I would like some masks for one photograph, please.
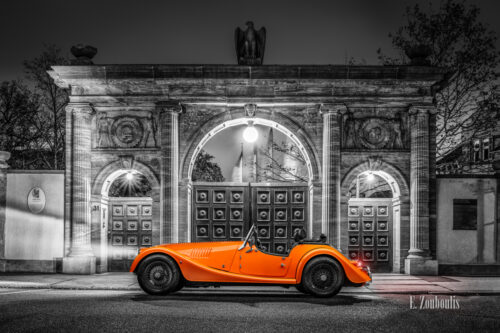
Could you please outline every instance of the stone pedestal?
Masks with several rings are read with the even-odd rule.
[[[405,273],[412,275],[438,275],[438,260],[433,260],[429,258],[428,259],[424,258],[405,258]]]
[[[70,176],[72,185],[70,189],[72,201],[71,206],[71,237],[69,253],[67,257],[63,258],[63,273],[76,274],[94,274],[96,270],[95,263],[96,259],[93,253],[91,245],[91,210],[90,206],[91,192],[91,122],[93,111],[92,107],[86,103],[70,103],[67,107],[71,112],[66,113],[72,117],[72,133],[69,142],[73,156],[73,160],[71,165],[66,167],[72,171]]]
[[[321,104],[320,111],[323,117],[322,174],[322,231],[327,237],[328,242],[340,249],[340,169],[340,148],[341,144],[340,140],[341,132],[339,119],[342,113],[346,111],[346,106],[342,104]]]
[[[88,275],[96,273],[96,256],[70,256],[62,258],[62,272],[65,274],[79,274]]]
[[[410,200],[411,204],[410,213],[410,247],[407,258],[405,260],[405,273],[416,275],[437,275],[437,261],[430,258],[429,243],[429,202],[430,180],[430,154],[436,154],[430,151],[429,130],[430,132],[430,113],[435,111],[434,106],[418,106],[410,108],[411,144],[410,177]]]

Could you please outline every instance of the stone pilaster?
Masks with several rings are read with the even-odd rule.
[[[72,172],[73,160],[72,156],[73,144],[73,109],[67,106],[65,110],[66,115],[65,136],[65,170],[64,189],[65,193],[64,214],[64,257],[69,254],[71,246],[71,228],[72,194]]]
[[[160,106],[161,137],[162,165],[161,177],[162,189],[162,210],[161,214],[162,218],[160,243],[170,242],[177,242],[179,238],[178,232],[179,226],[178,215],[179,217],[179,193],[178,189],[179,183],[179,115],[183,109],[179,103],[162,103]]]
[[[71,172],[71,237],[69,253],[67,257],[63,258],[63,272],[74,274],[94,274],[96,270],[95,264],[96,260],[91,247],[91,209],[90,205],[91,193],[91,120],[94,112],[92,107],[87,103],[70,103],[67,107],[70,111],[66,114],[72,116],[72,130],[70,137],[72,155]]]
[[[327,237],[329,243],[335,246],[340,246],[340,172],[341,123],[340,120],[341,115],[346,111],[346,106],[342,104],[322,104],[320,109],[323,119],[323,133],[322,156],[322,231]]]
[[[496,182],[496,196],[495,215],[495,225],[496,235],[495,244],[496,248],[495,253],[495,262],[500,264],[500,118],[498,118],[495,129],[493,133],[493,161],[492,165],[495,172]]]
[[[6,163],[9,159],[11,154],[9,152],[0,150],[0,272],[5,271],[5,234],[6,212],[7,183],[7,170],[10,166]]]
[[[438,266],[436,260],[431,260],[429,242],[429,210],[430,170],[431,154],[435,154],[435,151],[431,151],[430,132],[430,115],[436,112],[434,106],[412,106],[409,111],[410,115],[411,143],[410,172],[410,247],[407,258],[405,260],[405,273],[416,275],[437,275]]]

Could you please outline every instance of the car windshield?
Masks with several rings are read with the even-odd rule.
[[[256,229],[254,228],[256,228],[254,224],[253,223],[246,237],[245,238],[244,242],[242,244],[238,249],[239,250],[241,250],[246,247],[246,246],[248,242],[252,236]]]

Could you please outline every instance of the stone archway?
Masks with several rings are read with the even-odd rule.
[[[349,241],[348,229],[349,217],[348,207],[350,199],[348,195],[350,184],[360,175],[368,173],[372,173],[384,179],[391,188],[393,196],[391,201],[392,211],[392,227],[390,231],[392,236],[392,243],[390,248],[391,254],[391,264],[393,272],[402,272],[404,268],[404,260],[407,255],[410,243],[408,233],[401,230],[409,230],[410,218],[410,202],[409,187],[407,182],[403,175],[397,168],[377,157],[374,157],[365,162],[354,167],[346,174],[342,180],[341,187],[341,225],[344,226],[341,231],[341,248],[345,254],[347,254]]]
[[[186,229],[186,236],[183,237],[187,242],[192,240],[191,230],[192,226],[191,214],[192,206],[192,174],[195,161],[198,154],[206,143],[216,134],[230,127],[244,125],[251,119],[254,125],[259,125],[273,128],[287,136],[298,148],[306,161],[307,170],[309,181],[307,185],[308,203],[308,212],[307,216],[309,236],[312,236],[314,219],[320,220],[322,216],[317,216],[313,214],[314,211],[318,212],[317,206],[321,204],[321,186],[319,182],[319,178],[320,172],[318,168],[319,164],[318,155],[306,131],[302,128],[297,123],[287,116],[266,110],[259,110],[259,114],[253,117],[248,117],[242,112],[238,111],[223,113],[208,120],[205,124],[191,140],[188,149],[184,151],[182,158],[181,169],[181,180],[179,184],[179,198],[186,198],[186,204],[185,209],[179,209],[179,221],[187,221]],[[183,200],[179,202],[182,204]]]
[[[110,243],[114,241],[111,233],[113,229],[109,225],[117,222],[121,224],[117,229],[125,231],[128,227],[132,231],[137,231],[138,236],[131,235],[133,243],[129,244],[124,234],[122,238],[123,248],[128,245],[139,246],[150,246],[160,243],[160,230],[162,226],[160,222],[160,182],[152,170],[145,164],[130,157],[122,157],[118,160],[110,163],[101,169],[93,181],[91,202],[92,210],[91,218],[92,224],[92,245],[96,259],[97,272],[106,272],[110,263],[109,258],[118,258],[113,251]],[[114,198],[108,197],[108,192],[111,185],[118,178],[127,173],[135,173],[143,175],[151,186],[151,197],[145,198],[124,198],[118,201]],[[119,215],[124,217],[114,222],[114,212],[110,211],[118,204],[124,205]],[[142,240],[142,233],[138,235],[144,227],[149,238]],[[126,258],[125,250],[118,256]],[[127,212],[129,206],[136,211]]]
[[[189,162],[187,174],[189,180],[191,180],[194,164],[198,154],[206,143],[209,140],[218,133],[230,127],[247,124],[250,119],[254,125],[261,125],[275,129],[286,135],[299,149],[306,161],[306,165],[308,172],[309,179],[313,180],[315,176],[313,169],[313,163],[305,146],[298,137],[287,128],[285,126],[281,125],[275,121],[267,119],[254,117],[250,118],[245,117],[226,121],[216,126],[209,132],[203,136],[196,146]]]
[[[290,117],[284,114],[267,109],[259,109],[254,117],[248,117],[242,109],[238,108],[237,109],[226,111],[204,120],[204,125],[197,130],[196,134],[189,138],[187,143],[187,147],[181,156],[180,167],[180,179],[184,181],[189,181],[191,177],[192,166],[200,149],[212,136],[221,131],[229,125],[234,126],[245,124],[250,120],[255,122],[259,122],[267,126],[272,126],[291,138],[296,143],[299,145],[310,163],[310,181],[317,181],[320,177],[320,171],[319,167],[321,164],[318,151],[314,148],[315,146],[308,134],[307,130]]]

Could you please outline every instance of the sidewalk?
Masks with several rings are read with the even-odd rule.
[[[399,274],[374,274],[373,281],[369,286],[357,288],[349,287],[342,288],[341,294],[368,294],[372,293],[379,294],[442,294],[465,295],[479,295],[500,294],[500,277],[470,277],[426,276],[415,276]],[[13,274],[5,273],[0,275],[0,288],[22,288],[55,289],[96,290],[125,290],[140,291],[135,274],[131,273],[108,273],[92,275],[40,274]],[[211,287],[205,288],[183,288],[182,292],[216,292],[245,293],[249,292],[262,293],[298,293],[294,287],[287,289],[276,286],[225,286],[218,288]]]

